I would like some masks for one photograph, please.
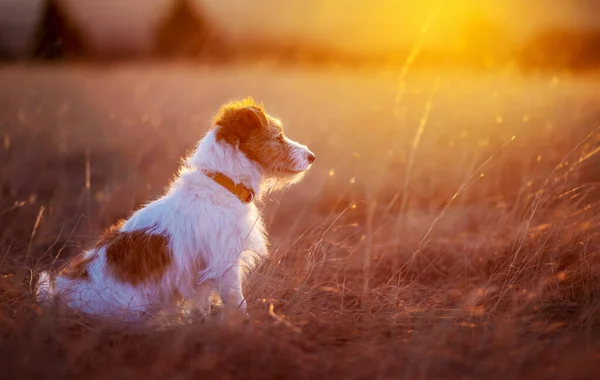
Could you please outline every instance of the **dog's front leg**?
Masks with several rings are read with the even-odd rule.
[[[194,290],[194,294],[188,300],[196,311],[200,312],[202,315],[206,316],[210,313],[211,303],[211,297],[212,293],[215,288],[215,283],[210,280],[197,284]]]
[[[245,312],[246,306],[246,302],[242,293],[241,272],[239,265],[235,265],[226,271],[221,278],[219,289],[220,296],[225,307],[237,308]]]

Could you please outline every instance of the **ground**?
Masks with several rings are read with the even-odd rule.
[[[5,66],[0,68],[0,369],[7,378],[275,378],[298,379],[538,378],[591,379],[600,376],[600,271],[596,182],[600,182],[596,150],[600,115],[598,80],[594,75],[496,73],[416,70],[403,77],[398,70],[284,69],[265,66],[217,68],[188,65],[137,64],[106,66]],[[222,102],[250,95],[265,103],[267,111],[281,118],[290,137],[308,145],[318,158],[303,182],[266,200],[263,208],[271,237],[271,257],[247,278],[245,286],[249,309],[248,319],[224,316],[166,329],[116,326],[79,315],[60,316],[34,303],[30,294],[38,272],[57,267],[92,243],[101,230],[162,192],[177,170],[180,157],[193,148],[208,127],[208,120]]]

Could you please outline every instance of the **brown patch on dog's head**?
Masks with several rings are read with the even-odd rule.
[[[95,260],[97,256],[96,254],[93,254],[87,257],[83,255],[79,256],[70,261],[70,262],[59,274],[71,280],[80,280],[85,281],[89,280],[89,265]]]
[[[224,141],[234,146],[238,146],[239,143],[247,139],[254,133],[268,124],[262,104],[257,103],[250,97],[240,101],[236,101],[227,103],[222,106],[217,115],[214,116],[213,123],[217,127],[216,132],[216,139],[219,141]]]
[[[291,141],[285,137],[281,121],[265,113],[263,105],[256,103],[251,97],[243,100],[225,104],[213,120],[217,141],[225,142],[240,150],[249,159],[260,165],[267,174],[272,175],[291,174],[302,170],[295,170],[294,154],[293,149],[298,150],[300,145]]]
[[[119,227],[113,226],[107,230],[95,247],[105,247],[107,269],[117,280],[134,285],[150,281],[159,281],[172,261],[172,254],[169,245],[169,239],[164,235],[154,233],[151,228],[133,231],[119,231]]]

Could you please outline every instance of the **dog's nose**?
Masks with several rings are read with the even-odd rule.
[[[314,161],[316,157],[315,156],[313,153],[309,153],[308,156],[308,160],[310,164],[311,162],[311,165]]]

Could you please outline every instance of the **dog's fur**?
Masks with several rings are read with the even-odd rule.
[[[285,137],[280,120],[267,115],[261,105],[249,98],[224,105],[213,120],[211,129],[198,144],[196,150],[188,157],[165,195],[135,212],[130,218],[108,229],[94,247],[73,260],[54,277],[45,272],[41,272],[37,293],[39,301],[59,300],[61,304],[86,313],[136,319],[142,315],[153,315],[176,310],[183,304],[206,313],[213,291],[218,291],[224,306],[245,309],[246,303],[242,291],[243,275],[268,253],[265,229],[259,211],[254,203],[245,203],[232,192],[211,178],[207,173],[220,173],[254,193],[257,201],[265,193],[299,181],[314,161],[314,154],[306,147]]]

